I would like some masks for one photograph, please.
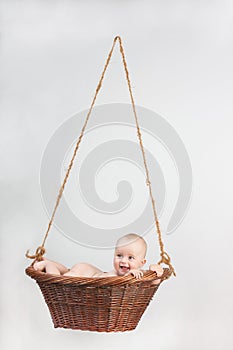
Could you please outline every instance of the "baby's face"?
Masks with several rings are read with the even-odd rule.
[[[144,247],[143,247],[141,242],[140,241],[136,241],[134,242],[124,246],[120,246],[115,248],[114,261],[114,267],[116,272],[118,276],[123,276],[131,270],[134,269],[139,269],[144,265],[146,261],[144,257]]]

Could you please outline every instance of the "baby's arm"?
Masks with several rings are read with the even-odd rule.
[[[149,270],[152,271],[156,272],[156,273],[158,277],[162,276],[163,272],[163,269],[161,265],[157,264],[153,264],[149,266]],[[156,280],[152,283],[154,284],[158,284],[162,281],[159,279],[157,280]]]
[[[52,274],[58,275],[62,275],[68,271],[69,271],[65,266],[57,262],[56,262],[43,258],[43,260],[38,262],[38,261],[35,262],[33,266],[35,270],[44,271],[47,273]]]
[[[138,269],[133,269],[129,271],[126,275],[132,274],[130,275],[132,275],[137,279],[141,279],[143,276],[143,271]]]
[[[156,273],[158,277],[162,276],[163,272],[163,268],[158,264],[153,264],[149,266],[149,270],[156,272]],[[143,277],[143,271],[138,269],[131,269],[126,275],[132,274],[135,278],[140,279]],[[159,279],[155,281],[154,280],[154,284],[158,284],[162,281]]]

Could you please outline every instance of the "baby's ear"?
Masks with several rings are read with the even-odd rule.
[[[143,259],[142,261],[142,265],[145,265],[146,261],[146,259]]]

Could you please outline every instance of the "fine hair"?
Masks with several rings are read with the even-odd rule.
[[[142,246],[142,248],[144,252],[144,257],[145,257],[147,250],[147,244],[143,237],[140,236],[140,235],[133,233],[129,233],[119,238],[116,243],[116,247],[127,245],[136,242],[140,242]]]

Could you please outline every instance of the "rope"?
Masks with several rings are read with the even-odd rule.
[[[137,133],[141,150],[145,169],[146,173],[146,183],[149,188],[149,192],[151,200],[153,210],[154,218],[156,226],[160,248],[160,254],[161,258],[158,264],[164,263],[169,266],[169,267],[174,275],[176,275],[169,256],[165,251],[161,233],[160,226],[154,200],[152,190],[149,173],[143,144],[142,139],[142,137],[140,129],[134,101],[129,74],[126,61],[123,47],[121,38],[118,35],[117,39],[119,40],[120,50],[122,56],[125,72],[129,90],[132,107],[137,129]]]
[[[32,259],[41,260],[46,251],[44,247],[55,216],[58,207],[65,187],[68,178],[75,158],[80,144],[87,125],[89,119],[96,100],[97,96],[102,84],[103,78],[104,80],[105,73],[110,61],[116,42],[116,38],[115,38],[107,59],[102,73],[98,84],[96,90],[95,94],[88,112],[84,123],[82,128],[81,133],[75,147],[73,155],[70,162],[61,187],[59,191],[51,218],[49,222],[48,227],[46,232],[42,243],[40,247],[38,247],[35,254],[30,256],[29,251],[27,251],[26,256],[26,257]]]
[[[145,169],[146,173],[146,183],[149,188],[149,192],[151,200],[156,228],[160,247],[160,254],[161,258],[158,264],[164,263],[168,265],[173,274],[175,275],[175,271],[171,263],[171,260],[169,256],[165,251],[161,233],[160,226],[153,196],[149,173],[143,143],[137,115],[132,90],[130,79],[121,38],[117,35],[114,39],[112,47],[109,53],[102,73],[98,84],[96,89],[95,94],[88,112],[78,140],[76,144],[75,149],[61,187],[59,191],[53,212],[46,232],[41,246],[38,247],[34,255],[29,255],[29,251],[27,251],[26,256],[32,259],[41,260],[46,251],[44,247],[46,241],[50,230],[58,207],[69,175],[80,144],[93,108],[98,94],[101,87],[108,66],[112,56],[113,51],[115,47],[117,41],[119,42],[120,50],[122,57],[126,78],[130,95],[131,102],[137,130],[137,133],[141,150]]]

